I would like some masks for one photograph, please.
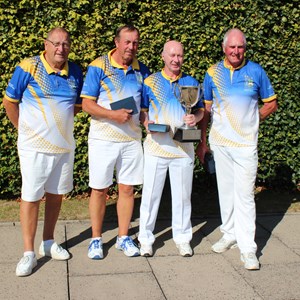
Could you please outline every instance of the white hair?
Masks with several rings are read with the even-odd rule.
[[[243,43],[246,48],[246,44],[247,44],[245,35],[240,29],[236,28],[233,28],[229,30],[225,33],[223,40],[223,46],[227,46],[226,45],[228,38],[228,37],[230,34],[231,33],[235,31],[241,33],[243,37]]]

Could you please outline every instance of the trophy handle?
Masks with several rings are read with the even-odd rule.
[[[203,91],[201,83],[196,86],[182,86],[180,85],[176,82],[173,87],[173,93],[174,95],[178,100],[181,104],[185,112],[185,114],[191,114],[192,108],[192,107],[196,105],[199,100],[203,97]],[[196,88],[197,90],[196,95],[195,92]]]
[[[175,96],[180,103],[182,104],[182,99],[181,101],[182,97],[181,87],[176,81],[173,86],[173,90],[172,91]]]

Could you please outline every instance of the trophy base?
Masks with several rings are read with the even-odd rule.
[[[149,131],[158,132],[169,132],[170,128],[170,126],[165,124],[149,123],[148,125],[148,129]]]
[[[201,140],[201,130],[197,129],[192,129],[194,128],[189,129],[183,128],[176,128],[176,130],[173,139],[180,142],[184,143],[193,142],[200,142]]]

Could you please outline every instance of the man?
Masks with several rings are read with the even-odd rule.
[[[260,65],[249,60],[245,59],[246,39],[243,33],[238,29],[231,29],[225,34],[222,46],[225,55],[225,59],[209,68],[204,78],[204,87],[205,115],[201,123],[203,142],[198,145],[197,152],[202,163],[203,163],[205,153],[209,151],[206,145],[206,132],[210,112],[212,121],[209,137],[210,147],[215,160],[222,224],[220,229],[223,234],[222,238],[212,246],[212,250],[217,253],[221,253],[237,245],[241,253],[241,259],[246,269],[253,270],[259,269],[259,262],[256,256],[257,246],[254,240],[255,236],[255,223],[256,215],[254,197],[254,187],[256,176],[258,160],[257,151],[257,145],[259,122],[263,120],[277,109],[276,95],[266,74]],[[263,106],[259,110],[258,103],[259,96],[263,102]]]
[[[61,205],[63,194],[70,192],[73,187],[73,167],[75,143],[73,136],[73,130],[74,114],[78,112],[81,106],[80,95],[83,79],[82,72],[78,66],[68,61],[71,43],[70,36],[64,28],[54,28],[48,34],[44,42],[45,51],[41,55],[26,59],[17,66],[7,88],[3,101],[8,117],[18,130],[18,149],[22,178],[22,190],[20,210],[20,217],[24,246],[24,255],[16,267],[16,276],[26,276],[31,274],[33,269],[37,264],[37,259],[34,250],[34,242],[37,226],[40,199],[45,195],[45,216],[42,242],[39,249],[39,255],[48,256],[58,260],[66,260],[70,258],[69,253],[54,241],[54,231]]]
[[[136,59],[140,35],[138,29],[131,25],[126,25],[117,29],[114,40],[116,47],[107,54],[96,59],[89,65],[81,96],[83,100],[83,110],[92,115],[88,141],[89,145],[89,185],[92,189],[89,202],[89,206],[92,228],[92,237],[88,250],[88,257],[92,259],[103,259],[102,227],[106,206],[106,195],[109,187],[113,182],[114,169],[116,169],[119,196],[117,204],[118,223],[119,229],[115,247],[123,251],[126,256],[139,256],[139,250],[128,235],[129,227],[134,206],[134,185],[142,184],[143,178],[143,155],[141,143],[141,130],[139,126],[139,117],[142,87],[144,78],[148,76],[150,72],[148,68]],[[124,99],[123,103],[130,98],[136,107],[137,113],[133,114],[133,109],[122,108],[113,111],[110,105]]]
[[[190,246],[190,242],[192,238],[192,228],[190,219],[191,215],[191,197],[194,161],[194,152],[193,143],[181,143],[173,139],[175,128],[182,126],[184,121],[188,126],[193,126],[200,121],[203,116],[202,101],[198,101],[195,113],[191,114],[185,115],[185,111],[178,99],[175,91],[178,84],[182,86],[200,86],[197,80],[181,71],[184,58],[184,51],[183,46],[180,42],[174,41],[169,41],[165,43],[162,55],[164,66],[163,70],[148,77],[145,81],[143,93],[142,108],[142,121],[148,132],[144,145],[144,181],[140,211],[140,222],[138,239],[141,245],[140,251],[142,256],[153,256],[153,250],[152,246],[155,240],[153,232],[166,176],[168,169],[170,178],[172,199],[172,229],[173,239],[182,256],[191,256],[193,252]],[[170,125],[170,132],[150,132],[147,125],[154,122],[163,124]]]

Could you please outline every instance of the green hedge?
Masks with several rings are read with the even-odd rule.
[[[277,112],[261,125],[259,137],[259,159],[258,183],[268,185],[281,185],[287,188],[294,188],[300,181],[299,148],[299,92],[300,88],[299,61],[300,46],[299,35],[299,0],[278,1],[274,0],[247,0],[241,1],[191,0],[179,1],[148,0],[140,1],[132,0],[106,1],[68,0],[64,1],[34,0],[2,0],[0,4],[0,50],[1,74],[0,91],[3,93],[16,65],[26,57],[39,54],[43,47],[43,40],[49,30],[55,26],[65,27],[71,34],[73,41],[70,59],[78,63],[84,71],[89,63],[98,56],[113,48],[113,38],[116,27],[128,23],[132,23],[140,28],[141,34],[141,43],[139,49],[139,58],[150,67],[153,72],[162,69],[162,62],[160,56],[164,42],[168,39],[176,39],[182,41],[186,50],[184,70],[202,82],[206,70],[210,65],[222,59],[223,55],[221,47],[222,37],[227,30],[233,27],[239,27],[246,33],[248,45],[247,57],[261,64],[267,72],[278,95],[279,107]],[[0,136],[1,151],[0,156],[1,165],[0,172],[0,196],[19,196],[21,183],[16,146],[16,132],[8,121],[1,102],[0,117],[1,121]],[[87,148],[87,137],[90,118],[82,112],[76,118],[75,133],[77,144],[74,178],[75,182],[74,194],[88,191]],[[203,176],[203,169],[196,160],[195,177],[198,182]]]

